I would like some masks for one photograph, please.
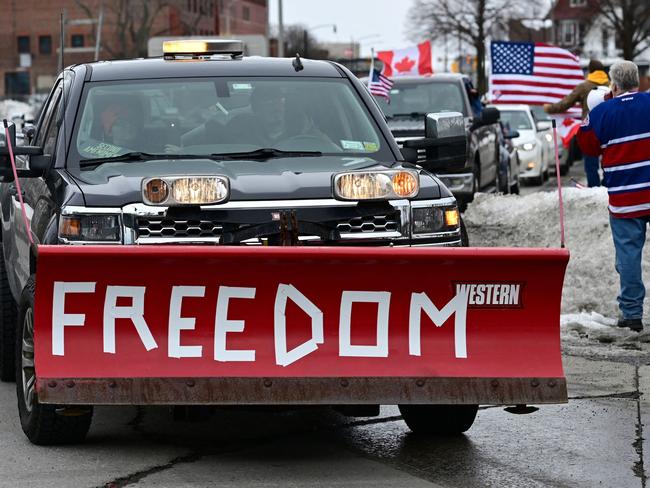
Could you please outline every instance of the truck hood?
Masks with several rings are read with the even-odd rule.
[[[386,120],[389,128],[395,137],[423,137],[425,128],[424,116],[420,116],[416,117],[398,117]],[[465,123],[468,130],[471,123],[469,118],[465,116]]]
[[[408,118],[398,117],[387,121],[389,128],[396,137],[403,136],[422,136],[424,133],[424,121],[423,117],[413,118]]]
[[[143,178],[160,176],[222,175],[229,178],[231,191],[229,201],[312,199],[332,198],[332,176],[338,172],[366,169],[386,169],[386,167],[369,158],[326,156],[305,158],[301,157],[271,159],[263,161],[255,160],[219,161],[204,159],[155,160],[140,162],[104,164],[93,170],[75,172],[72,176],[82,191],[86,206],[103,206],[120,207],[127,204],[141,202],[141,187]],[[440,187],[431,178],[423,178],[421,194],[427,198],[440,198]]]

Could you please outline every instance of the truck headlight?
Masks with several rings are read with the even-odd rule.
[[[90,214],[88,215],[61,215],[59,222],[59,237],[70,241],[91,242],[120,242],[120,220],[118,215],[102,214]]]
[[[177,177],[153,178],[145,178],[142,183],[142,196],[145,203],[151,205],[204,205],[218,203],[227,199],[229,195],[229,180],[224,176],[175,176]]]
[[[416,196],[419,191],[419,176],[416,171],[404,170],[396,170],[394,171],[366,171],[342,173],[335,175],[333,185],[334,196],[343,200],[368,200],[410,198]]]
[[[437,232],[453,231],[459,227],[460,221],[459,209],[455,206],[428,206],[426,207],[416,207],[412,208],[412,234],[429,234]]]

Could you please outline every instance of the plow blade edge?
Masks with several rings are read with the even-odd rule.
[[[559,321],[562,286],[569,253],[562,249],[438,248],[280,248],[161,246],[41,246],[36,277],[35,334],[35,361],[38,399],[44,403],[67,404],[349,404],[443,403],[490,404],[552,403],[566,401],[566,385],[561,361]]]

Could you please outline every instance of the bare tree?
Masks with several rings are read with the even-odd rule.
[[[488,35],[499,30],[505,30],[508,19],[504,11],[513,8],[513,0],[415,0],[409,14],[411,30],[415,41],[415,36],[433,39],[440,37],[456,37],[460,40],[468,43],[474,48],[477,58],[477,88],[482,95],[487,89],[487,82],[485,69],[486,47],[486,39]]]
[[[285,47],[285,54],[288,56],[292,56],[298,53],[302,56],[316,59],[327,56],[322,56],[323,52],[315,38],[306,30],[306,26],[299,24],[293,24],[295,25],[286,26],[284,31]]]
[[[102,42],[102,48],[113,58],[122,58],[143,57],[147,56],[148,42],[151,37],[170,34],[170,26],[168,20],[170,8],[182,9],[181,0],[110,0],[104,2],[105,14],[105,29],[112,32],[108,42]],[[212,13],[202,9],[193,15],[187,15],[181,25],[182,35],[188,35],[195,34],[198,25],[202,18]],[[77,4],[89,18],[97,17],[98,0],[76,0]],[[165,21],[159,23],[160,18]]]
[[[606,20],[608,24],[612,27],[621,46],[624,59],[632,60],[642,53],[646,48],[650,47],[650,2],[647,0],[600,0],[599,4],[599,12]]]

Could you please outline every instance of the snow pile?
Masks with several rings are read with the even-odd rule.
[[[609,224],[606,188],[563,188],[565,211],[566,242],[571,254],[564,285],[562,303],[563,337],[587,337],[603,342],[618,342],[626,339],[630,334],[639,339],[639,334],[612,328],[619,313],[616,299],[619,289],[618,275],[615,270],[614,249]],[[551,192],[539,192],[524,196],[508,195],[478,194],[464,215],[472,246],[559,247],[559,208],[557,191]],[[643,270],[646,281],[650,280],[650,245],[644,249]],[[650,300],[646,300],[644,315],[648,315]]]
[[[11,121],[13,117],[17,117],[24,114],[26,119],[32,119],[34,115],[34,108],[27,103],[15,100],[8,99],[0,101],[0,120],[5,119]]]

